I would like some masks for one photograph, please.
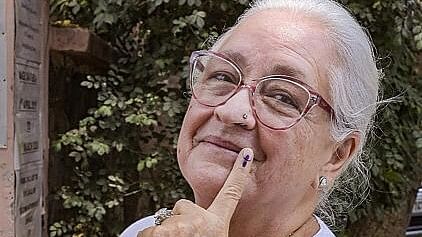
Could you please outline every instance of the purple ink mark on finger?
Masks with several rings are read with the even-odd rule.
[[[248,154],[247,155],[243,157],[243,160],[242,167],[246,167],[247,163],[248,162],[252,160]]]

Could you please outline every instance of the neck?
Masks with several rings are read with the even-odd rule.
[[[300,200],[286,200],[262,203],[248,203],[240,202],[238,205],[230,223],[229,237],[310,237],[315,235],[318,231],[320,227],[313,215],[315,208],[315,203],[313,198],[309,198],[310,195],[304,195],[308,197]],[[203,196],[195,195],[195,199],[196,203],[204,208],[208,208],[213,199],[207,196],[204,198],[200,198]]]
[[[283,211],[276,213],[263,213],[261,212],[243,208],[238,208],[238,210],[248,210],[247,213],[239,213],[242,211],[237,211],[234,215],[231,222],[230,227],[229,237],[297,237],[310,237],[317,233],[319,229],[319,224],[313,216],[313,209],[299,210],[301,208],[296,208],[295,211]],[[271,210],[273,209],[263,208],[260,210]]]
[[[317,233],[320,228],[318,222],[314,216],[311,216],[305,223],[292,233],[288,236],[291,237],[308,237],[313,236]]]

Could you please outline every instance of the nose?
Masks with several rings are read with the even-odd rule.
[[[250,98],[250,90],[247,88],[243,88],[239,91],[223,104],[215,108],[214,113],[217,118],[224,123],[228,125],[238,125],[250,130],[256,126],[256,120],[254,116]]]

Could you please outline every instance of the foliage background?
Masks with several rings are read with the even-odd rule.
[[[83,116],[68,124],[67,131],[55,135],[53,159],[58,159],[64,168],[61,183],[56,187],[49,188],[56,196],[47,203],[55,213],[49,217],[49,236],[116,236],[126,226],[138,218],[148,215],[161,206],[172,206],[179,198],[192,198],[192,194],[178,171],[175,150],[178,132],[187,103],[183,93],[186,89],[187,63],[191,51],[209,47],[218,35],[230,26],[249,4],[247,0],[89,0],[50,0],[51,24],[60,27],[83,27],[88,28],[110,44],[120,55],[105,73],[94,75],[76,74],[66,65],[60,65],[52,70],[83,87],[80,93],[93,95],[90,102],[91,108],[84,111]],[[348,219],[339,225],[346,228],[339,234],[345,236],[385,236],[401,236],[404,232],[416,188],[422,182],[422,161],[420,153],[422,145],[421,96],[422,5],[419,0],[407,1],[341,0],[368,29],[378,49],[379,64],[386,72],[382,83],[384,99],[401,94],[401,102],[391,104],[380,109],[368,154],[371,159],[372,191],[367,201],[348,214]]]

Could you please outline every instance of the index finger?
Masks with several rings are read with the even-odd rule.
[[[212,203],[207,210],[215,214],[224,218],[228,222],[229,222],[234,212],[241,197],[244,188],[250,174],[249,174],[254,155],[252,149],[248,148],[243,148],[240,152],[228,177],[220,191]]]

